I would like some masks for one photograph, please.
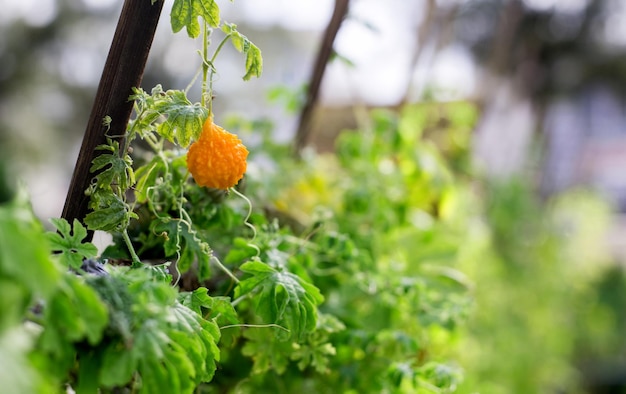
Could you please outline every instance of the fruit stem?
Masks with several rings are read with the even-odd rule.
[[[213,82],[215,70],[214,63],[219,53],[224,45],[230,38],[232,34],[227,34],[218,45],[213,55],[209,61],[208,60],[208,65],[210,65],[210,73],[208,82],[209,86],[208,88],[209,106],[209,116],[212,116],[213,112],[212,110],[213,94]]]
[[[211,93],[209,87],[209,91],[207,94],[207,80],[209,68],[212,68],[212,64],[208,63],[208,55],[209,37],[210,33],[208,25],[205,19],[203,23],[202,64],[202,77],[201,98],[201,102],[202,106],[206,107],[207,101],[207,95]],[[211,115],[211,109],[209,106],[209,111]],[[211,100],[209,100],[209,105],[211,105]]]

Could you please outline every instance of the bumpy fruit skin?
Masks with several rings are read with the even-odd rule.
[[[220,189],[227,189],[237,184],[242,178],[247,168],[246,160],[249,152],[237,136],[214,124],[210,116],[205,122],[199,139],[190,146],[187,156],[187,166],[196,183],[201,186]]]

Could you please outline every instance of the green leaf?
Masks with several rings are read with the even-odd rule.
[[[188,342],[179,340],[177,343],[184,346],[184,353],[195,354],[195,357],[202,357],[202,363],[196,364],[196,368],[201,376],[203,381],[209,381],[213,376],[216,369],[216,363],[220,358],[220,352],[217,344],[220,338],[220,330],[215,322],[205,320],[199,315],[183,305],[179,303],[172,308],[173,313],[176,318],[173,327],[188,338]],[[201,349],[200,353],[192,353],[192,349]]]
[[[132,160],[126,152],[120,152],[119,142],[114,140],[108,139],[108,145],[100,145],[95,149],[111,152],[101,154],[93,159],[90,169],[90,173],[96,173],[95,178],[97,183],[97,187],[102,188],[110,188],[114,186],[122,190],[126,190],[135,183],[135,176],[132,167]]]
[[[137,358],[135,350],[126,348],[123,343],[119,341],[109,346],[104,350],[103,363],[101,370],[100,379],[101,384],[107,387],[122,386],[129,382],[137,367]]]
[[[239,318],[236,311],[233,306],[229,297],[210,297],[206,288],[201,287],[191,292],[184,292],[179,295],[179,301],[185,306],[198,314],[208,320],[213,321],[220,327],[227,326],[232,326],[240,324]],[[229,327],[227,331],[221,333],[222,337],[222,343],[229,345],[234,345],[236,339],[239,335],[241,330],[239,327]]]
[[[267,323],[272,323],[280,325],[290,331],[289,333],[282,330],[277,332],[278,337],[284,340],[292,338],[300,340],[308,333],[315,329],[317,321],[317,307],[324,299],[318,288],[289,272],[281,272],[258,260],[254,260],[243,264],[240,270],[252,276],[240,282],[235,290],[236,299],[244,294],[255,293],[253,300],[258,315]]]
[[[329,369],[330,358],[336,355],[336,348],[330,343],[322,343],[320,344],[315,344],[297,345],[295,350],[291,356],[291,360],[298,361],[298,369],[303,370],[310,365],[319,373],[327,373]]]
[[[281,330],[277,328],[256,328],[244,331],[244,335],[247,340],[241,350],[243,355],[250,357],[254,361],[252,373],[257,374],[261,374],[273,369],[279,375],[284,373],[289,363],[290,356],[294,349],[292,341],[280,341],[268,335],[268,330],[273,331],[276,335]]]
[[[206,21],[209,26],[215,28],[219,26],[220,20],[220,10],[215,0],[175,0],[171,12],[171,26],[174,33],[178,32],[184,27],[186,27],[187,33],[191,38],[195,38],[199,36],[201,32],[200,24],[198,22],[198,16]]]
[[[160,174],[164,173],[166,169],[166,166],[161,156],[155,155],[150,162],[138,168],[136,172],[137,182],[135,186],[135,195],[138,203],[145,203],[149,197],[149,189],[154,187]]]
[[[202,311],[202,307],[209,308],[213,303],[212,298],[208,294],[208,289],[201,287],[192,292],[188,292],[180,293],[179,300],[182,304],[195,312],[199,315],[203,315]]]
[[[163,327],[158,326],[160,322],[155,320],[156,321],[147,321],[142,325],[142,329],[136,332],[134,344],[137,354],[141,354],[141,360],[144,361],[149,359],[160,360],[164,357],[164,348],[169,342],[169,337],[163,331]]]
[[[87,277],[88,284],[97,292],[101,299],[103,299],[107,305],[109,313],[109,320],[108,329],[117,334],[124,343],[131,343],[133,338],[132,330],[133,326],[133,321],[136,315],[132,310],[133,302],[132,294],[130,292],[127,283],[118,276],[119,267],[112,270],[110,276],[93,276]]]
[[[192,104],[188,99],[183,91],[177,90],[167,90],[163,99],[156,103],[153,109],[158,114],[167,116],[167,120],[157,126],[157,132],[163,137],[167,139],[171,142],[176,143],[182,147],[187,147],[193,139],[197,139],[201,133],[204,122],[208,117],[208,109],[198,104]]]
[[[170,383],[169,375],[165,367],[159,359],[151,358],[143,358],[139,366],[141,381],[141,387],[138,393],[145,394],[150,394],[162,392],[164,388],[169,387]]]
[[[97,252],[96,246],[91,243],[81,243],[87,237],[87,231],[83,225],[76,219],[74,219],[73,226],[73,233],[69,224],[65,219],[51,218],[50,221],[57,229],[59,233],[48,232],[46,235],[51,246],[52,251],[60,253],[59,258],[63,266],[76,269],[80,269],[84,258],[90,258],[96,256]]]
[[[48,297],[55,288],[61,276],[58,266],[50,257],[50,248],[42,227],[39,221],[35,218],[23,192],[19,192],[17,199],[9,204],[0,206],[0,276],[11,281],[16,287],[16,301],[19,300],[25,304],[29,302],[32,295],[37,294],[41,296]],[[0,321],[7,322],[9,316],[5,313]],[[18,307],[14,303],[11,307]]]
[[[72,343],[86,341],[93,346],[101,340],[108,321],[107,309],[94,290],[84,283],[85,279],[67,271],[56,293],[50,298],[44,310],[43,323],[44,331],[39,337],[37,349],[45,353],[47,361],[57,374],[64,375],[75,362],[76,356],[76,349]]]
[[[240,237],[238,237],[233,240],[233,246],[228,252],[224,260],[224,264],[237,264],[249,259],[256,255],[258,251],[250,245],[248,241]]]
[[[90,230],[115,231],[120,231],[127,227],[129,222],[132,217],[137,215],[130,211],[130,207],[116,195],[109,191],[96,191],[92,196],[91,207],[93,211],[87,214],[84,221]]]
[[[82,354],[79,359],[78,384],[76,388],[76,394],[91,394],[98,393],[99,386],[98,383],[98,375],[101,366],[100,363],[101,361],[100,354],[92,351],[86,354]]]
[[[208,318],[216,321],[219,326],[239,324],[239,318],[236,311],[233,306],[229,297],[211,297],[211,305],[208,306],[209,309]]]
[[[242,79],[247,81],[253,76],[257,77],[257,78],[261,76],[263,68],[263,61],[260,49],[245,36],[238,31],[236,24],[228,23],[224,23],[222,27],[223,32],[231,37],[231,42],[234,48],[241,53],[245,53],[246,57],[245,66],[246,72]]]
[[[246,51],[246,60],[245,65],[246,69],[246,73],[242,78],[247,81],[253,76],[257,77],[257,78],[261,76],[263,69],[263,61],[260,49],[252,43],[248,51]]]
[[[154,233],[163,235],[165,237],[164,248],[166,256],[172,256],[179,255],[178,267],[181,272],[185,272],[190,269],[194,261],[197,261],[199,279],[203,280],[208,278],[210,274],[209,265],[212,252],[209,246],[206,242],[199,238],[197,232],[190,227],[189,224],[180,220],[173,219],[166,221],[152,222],[152,229]]]
[[[90,287],[79,278],[67,273],[66,278],[68,283],[71,288],[73,294],[71,296],[73,305],[75,309],[75,319],[78,317],[83,320],[85,329],[84,336],[88,341],[92,345],[97,343],[101,340],[103,332],[109,321],[107,308],[101,300],[95,290]]]

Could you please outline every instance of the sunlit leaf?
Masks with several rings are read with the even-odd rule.
[[[209,26],[214,28],[219,26],[220,20],[220,10],[215,0],[175,0],[172,6],[171,17],[171,26],[174,33],[178,32],[184,27],[186,27],[187,33],[191,38],[195,38],[199,36],[201,32],[201,28],[197,18],[202,18]]]
[[[198,104],[192,104],[188,99],[183,91],[175,90],[165,92],[165,97],[154,106],[153,110],[158,113],[167,117],[165,121],[157,126],[157,132],[166,139],[183,147],[187,147],[193,139],[197,139],[202,130],[202,126],[208,115],[208,109]]]
[[[261,76],[263,68],[263,61],[260,49],[254,44],[244,35],[239,32],[236,25],[231,23],[223,23],[222,30],[231,37],[231,43],[236,50],[246,55],[245,68],[246,72],[242,79],[247,80],[254,76],[258,78]]]

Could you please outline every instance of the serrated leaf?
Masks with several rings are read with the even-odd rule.
[[[157,132],[163,137],[167,139],[171,142],[176,143],[182,147],[187,147],[193,139],[197,139],[201,133],[203,124],[208,117],[208,109],[198,104],[192,104],[188,99],[183,91],[176,90],[166,91],[166,97],[154,105],[154,111],[159,114],[167,116],[166,120],[157,126]]]
[[[202,307],[209,308],[213,303],[212,298],[208,294],[208,289],[201,287],[191,292],[180,293],[179,297],[179,301],[185,306],[197,313],[197,314],[202,315]]]
[[[92,164],[90,168],[90,173],[96,173],[95,178],[97,183],[97,187],[102,188],[107,188],[115,186],[122,190],[126,190],[135,183],[135,178],[132,166],[132,159],[124,152],[120,152],[119,141],[109,140],[107,145],[99,145],[95,150],[103,150],[111,153],[103,153],[97,156],[92,160]]]
[[[51,218],[50,221],[57,229],[59,233],[50,232],[46,234],[52,250],[59,253],[60,262],[66,267],[77,269],[81,267],[84,258],[90,258],[96,256],[97,252],[97,247],[91,243],[85,243],[81,242],[87,237],[87,231],[83,225],[76,219],[74,219],[73,226],[73,232],[69,224],[65,219]]]
[[[163,348],[169,343],[169,339],[166,334],[162,330],[162,328],[157,326],[158,322],[156,320],[144,325],[143,329],[136,333],[134,345],[136,346],[136,350],[138,354],[141,354],[141,360],[151,359],[158,360],[162,359],[164,356]]]
[[[239,324],[239,318],[236,311],[233,306],[229,297],[211,297],[211,305],[208,306],[209,310],[207,317],[209,319],[215,320],[218,325],[221,326],[228,324],[228,325]]]
[[[200,25],[198,21],[199,17],[206,21],[209,26],[215,28],[219,26],[220,22],[220,10],[215,0],[175,0],[172,6],[171,17],[171,24],[172,30],[175,34],[185,27],[190,38],[195,38],[199,36],[201,32]]]
[[[277,332],[278,337],[284,340],[292,338],[300,341],[305,334],[314,330],[317,322],[317,307],[324,299],[318,288],[289,272],[279,271],[260,261],[254,260],[241,265],[240,270],[252,276],[240,282],[235,290],[235,298],[252,292],[256,294],[253,300],[257,314],[267,323],[272,323],[280,325],[291,332],[286,332],[282,330]]]
[[[245,65],[246,69],[246,73],[243,77],[244,80],[249,80],[253,76],[257,77],[257,78],[261,76],[263,69],[263,61],[260,49],[255,45],[251,44],[248,51],[246,51],[246,60]]]
[[[169,376],[168,390],[174,393],[193,393],[194,383],[196,372],[195,366],[187,356],[186,351],[187,349],[180,346],[175,342],[172,342],[171,346],[166,349],[166,356],[164,360],[164,364]]]
[[[220,352],[217,344],[220,338],[220,332],[216,322],[205,320],[199,315],[178,302],[172,309],[176,318],[174,328],[184,334],[188,340],[186,341],[178,341],[178,345],[184,345],[185,353],[189,353],[191,348],[202,351],[193,357],[202,357],[202,364],[196,364],[196,368],[202,377],[202,380],[206,381],[211,379],[216,369],[216,363],[220,358]]]
[[[229,297],[210,297],[206,288],[201,287],[191,292],[187,292],[179,294],[179,300],[182,304],[207,320],[215,322],[219,327],[236,325],[240,323],[237,313],[233,306]],[[229,327],[228,331],[220,334],[223,343],[230,345],[234,344],[235,339],[240,335],[240,327]]]
[[[257,78],[261,76],[263,67],[263,61],[260,49],[254,44],[244,35],[239,32],[236,25],[231,23],[224,23],[222,27],[223,32],[231,37],[231,42],[234,48],[241,53],[245,53],[246,57],[245,66],[246,72],[242,79],[247,81],[253,76],[257,77]]]
[[[99,193],[97,197],[92,196],[93,211],[87,214],[84,220],[90,230],[115,231],[119,231],[127,226],[130,218],[136,216],[131,212],[129,212],[129,207],[113,193],[107,192]]]

